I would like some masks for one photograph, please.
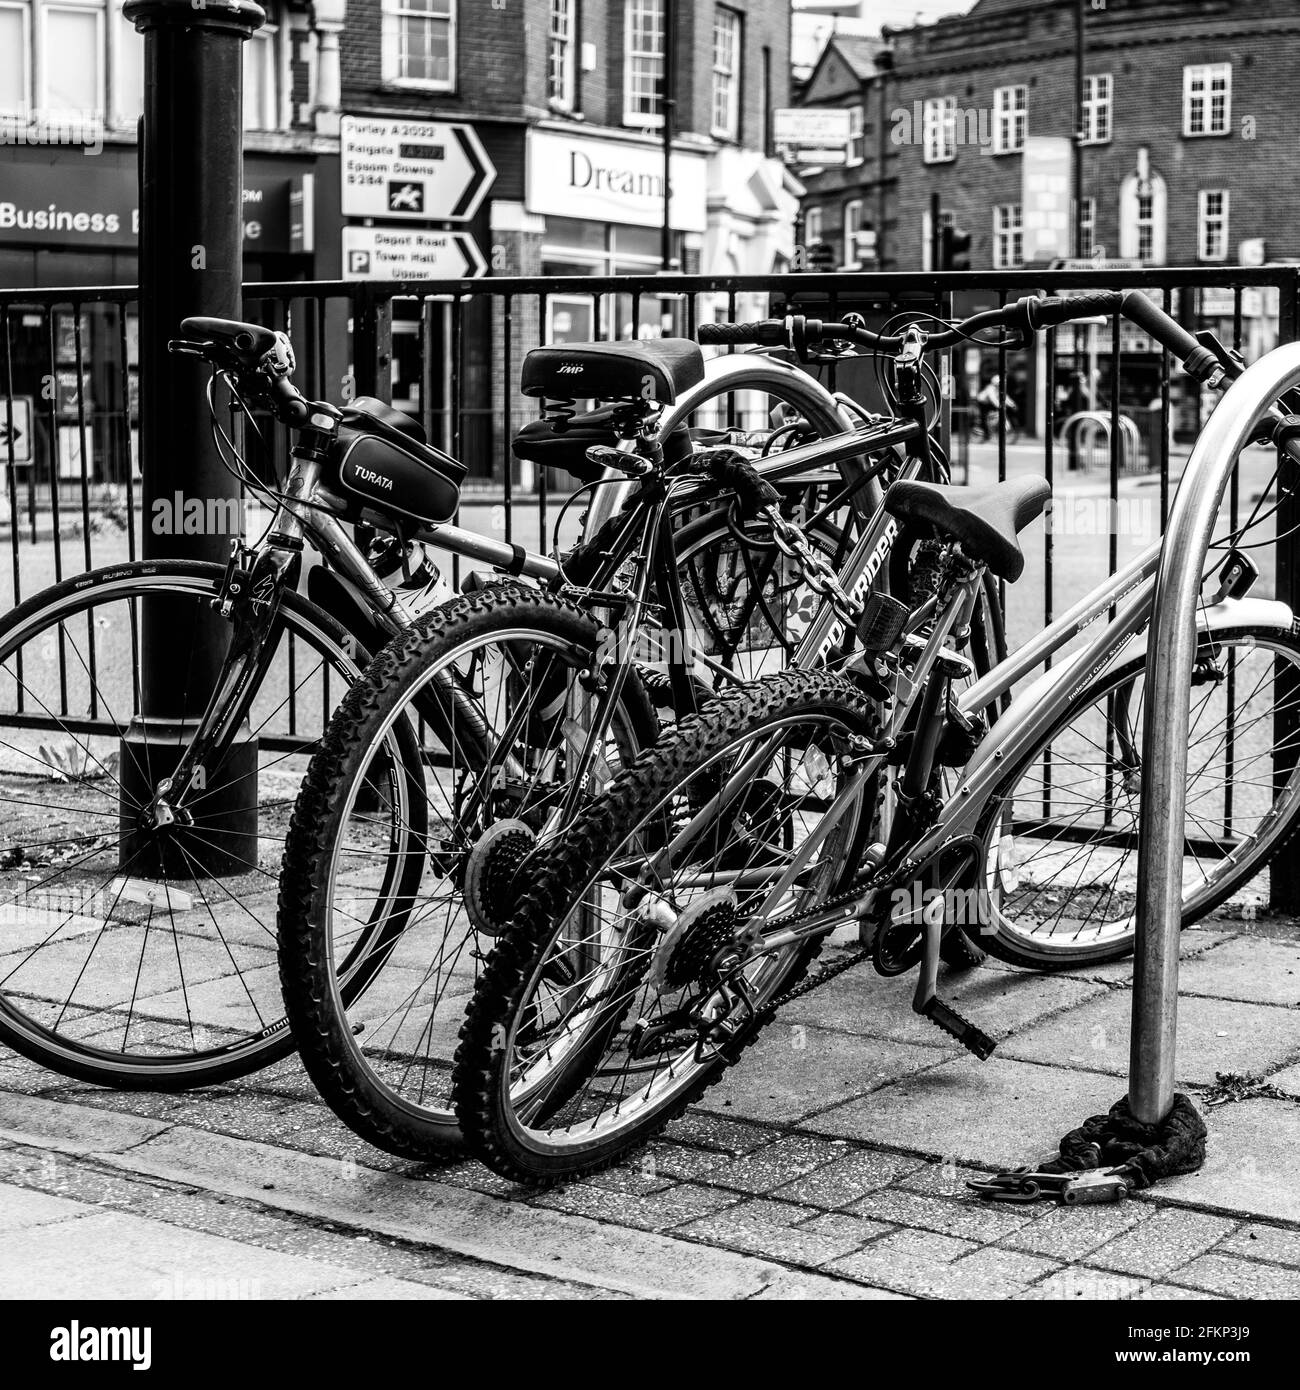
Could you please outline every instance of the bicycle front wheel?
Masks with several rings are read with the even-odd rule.
[[[461,1034],[454,1083],[457,1114],[474,1151],[501,1175],[534,1184],[558,1181],[607,1167],[681,1113],[758,1034],[767,1003],[802,977],[824,938],[795,936],[740,965],[745,944],[764,932],[779,933],[846,885],[875,805],[871,779],[851,785],[853,753],[876,729],[874,704],[846,677],[807,671],[783,673],[721,696],[665,736],[653,754],[618,779],[561,837],[530,880],[529,892],[478,983]],[[833,821],[825,813],[842,792],[844,802]]]
[[[1036,969],[1065,969],[1120,959],[1133,951],[1138,864],[1137,843],[1143,777],[1142,754],[1146,662],[1140,657],[1103,676],[1073,701],[1047,736],[992,792],[981,836],[989,918],[979,943],[1009,963]],[[1275,759],[1296,764],[1297,735],[1278,741],[1275,720],[1300,702],[1300,642],[1289,628],[1241,627],[1200,636],[1191,689],[1183,874],[1183,924],[1194,922],[1246,887],[1293,835],[1300,815],[1300,770],[1275,773]]]
[[[283,593],[272,638],[277,648],[227,765],[205,769],[204,789],[192,797],[193,824],[145,828],[145,811],[157,783],[186,747],[186,726],[141,719],[141,691],[152,662],[177,690],[203,692],[219,657],[200,638],[222,586],[223,567],[201,563],[153,562],[113,566],[65,581],[27,600],[0,625],[0,793],[7,811],[0,829],[0,1042],[63,1075],[119,1088],[174,1090],[231,1080],[287,1055],[291,1047],[275,971],[275,892],[281,848],[299,781],[332,709],[367,656],[337,621],[293,592]]]

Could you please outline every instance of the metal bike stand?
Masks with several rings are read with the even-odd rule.
[[[1225,490],[1240,450],[1251,440],[1260,419],[1281,394],[1300,383],[1300,343],[1281,346],[1249,368],[1227,391],[1198,439],[1174,498],[1158,570],[1148,658],[1139,839],[1135,965],[1131,1031],[1129,1104],[1135,1119],[1150,1125],[1162,1122],[1173,1106],[1190,686],[1196,643],[1196,609],[1206,558]]]

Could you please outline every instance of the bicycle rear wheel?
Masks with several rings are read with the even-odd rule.
[[[991,953],[1015,965],[1044,970],[1073,968],[1121,959],[1134,949],[1138,832],[1141,803],[1145,660],[1138,657],[1104,676],[1077,696],[1039,745],[993,790],[982,826],[983,883],[989,895],[988,922],[978,940]],[[1228,628],[1200,638],[1191,689],[1182,923],[1193,923],[1243,889],[1293,837],[1300,820],[1300,770],[1275,773],[1275,757],[1296,759],[1296,735],[1280,743],[1274,733],[1278,712],[1300,702],[1300,642],[1290,628]]]
[[[337,621],[291,591],[283,593],[276,627],[277,654],[251,706],[237,778],[221,767],[206,769],[206,791],[193,798],[194,825],[143,832],[140,818],[155,782],[185,747],[185,732],[139,721],[146,609],[165,615],[166,651],[153,654],[180,684],[198,683],[213,666],[197,635],[221,589],[223,567],[199,563],[152,562],[114,566],[63,582],[27,600],[0,625],[0,793],[8,811],[0,830],[0,1040],[38,1063],[75,1078],[121,1088],[180,1089],[230,1080],[287,1055],[291,1047],[275,972],[275,890],[280,852],[299,780],[335,701],[358,675],[366,653]]]
[[[652,755],[623,775],[572,824],[537,868],[517,916],[493,954],[475,990],[461,1033],[454,1082],[457,1115],[474,1151],[496,1171],[515,1180],[546,1184],[606,1168],[680,1114],[758,1034],[765,1004],[798,980],[819,951],[822,938],[797,939],[738,968],[723,963],[752,932],[818,906],[847,885],[874,808],[874,787],[851,785],[853,751],[877,728],[873,703],[847,677],[793,670],[721,696],[664,737]],[[827,807],[841,792],[847,795],[843,814],[823,827]]]

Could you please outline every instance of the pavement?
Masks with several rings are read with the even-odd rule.
[[[8,1054],[0,1056],[0,1298],[441,1299],[536,1298],[1159,1300],[1300,1298],[1300,1187],[1293,1158],[1300,1146],[1300,923],[1239,910],[1183,933],[1178,1082],[1207,1117],[1208,1163],[1111,1207],[992,1206],[967,1194],[966,1179],[1045,1156],[1063,1133],[1124,1094],[1132,972],[1125,964],[1046,977],[989,964],[940,988],[1002,1043],[982,1065],[909,1011],[911,979],[884,980],[860,966],[788,1006],[729,1076],[648,1148],[617,1169],[545,1194],[514,1188],[472,1161],[416,1165],[373,1150],[332,1117],[294,1061],[232,1085],[181,1095],[123,1094],[65,1081]]]

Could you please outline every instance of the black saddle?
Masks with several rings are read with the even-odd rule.
[[[993,573],[1012,583],[1023,573],[1025,560],[1018,541],[1019,533],[1042,514],[1051,498],[1051,488],[1044,479],[1035,477],[1008,481],[981,488],[945,486],[913,481],[896,481],[887,490],[884,501],[886,509],[897,518],[927,522],[946,535],[960,542],[967,555],[986,564]]]
[[[524,395],[560,399],[611,399],[638,398],[671,405],[680,393],[704,379],[704,360],[700,345],[689,339],[666,338],[632,341],[577,343],[536,348],[526,355],[522,368],[520,389]]]

